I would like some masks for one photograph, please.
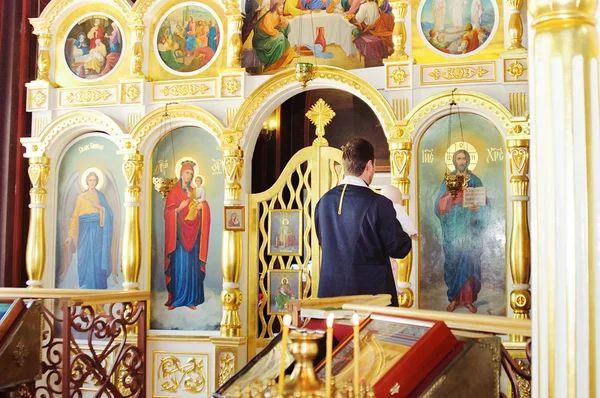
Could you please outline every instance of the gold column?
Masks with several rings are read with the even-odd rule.
[[[52,39],[52,35],[48,32],[38,33],[38,47],[39,47],[37,60],[38,74],[37,80],[42,81],[50,82],[49,77],[49,72],[51,64],[50,47]]]
[[[511,13],[508,24],[508,33],[510,40],[510,45],[506,52],[525,52],[525,49],[522,44],[523,30],[523,24],[520,13],[523,4],[523,0],[507,0],[506,2]]]
[[[596,397],[600,393],[597,389],[600,328],[597,308],[600,296],[596,284],[600,261],[598,246],[600,239],[600,141],[598,50],[598,33],[596,24],[597,0],[532,0],[527,4],[532,17],[533,41],[531,45],[532,54],[530,63],[532,82],[530,93],[532,122],[531,170],[532,178],[531,224],[532,248],[532,317],[536,323],[533,329],[532,389],[535,396],[564,397]]]
[[[390,139],[390,154],[392,177],[392,184],[400,189],[403,195],[402,205],[405,206],[408,214],[409,208],[409,199],[410,179],[408,178],[412,157],[412,142],[398,141]],[[401,307],[409,308],[413,306],[414,302],[414,294],[411,288],[410,278],[412,269],[412,251],[403,259],[397,259],[398,267],[398,285],[405,293],[399,296],[399,303]]]
[[[242,261],[242,236],[240,231],[229,231],[223,230],[222,256],[223,288],[221,295],[223,307],[223,313],[220,330],[221,336],[232,337],[238,337],[242,335],[241,321],[239,314],[239,307],[242,301],[242,295],[239,283]],[[239,181],[242,175],[244,162],[242,150],[237,146],[232,146],[223,147],[223,167],[225,182],[225,205],[239,204],[241,187]]]
[[[242,69],[241,60],[242,44],[242,34],[241,30],[243,25],[244,16],[239,12],[239,8],[236,8],[232,10],[227,9],[228,29],[228,34],[227,67],[231,69]]]
[[[45,156],[30,158],[28,172],[31,183],[33,187],[30,190],[30,220],[26,250],[26,268],[28,276],[27,285],[31,288],[41,288],[44,271],[46,255],[45,232],[45,207],[47,192],[45,188],[49,177],[50,169],[50,160]]]
[[[392,13],[394,17],[394,25],[392,39],[394,50],[393,54],[386,59],[390,61],[405,60],[409,58],[405,51],[405,47],[407,39],[406,34],[405,18],[408,10],[408,0],[392,0],[390,3],[392,7]]]
[[[139,219],[139,210],[141,193],[141,189],[140,185],[143,172],[143,155],[136,153],[125,153],[122,167],[125,179],[127,185],[125,189],[125,218],[122,248],[122,270],[124,278],[123,287],[127,290],[138,290],[138,279],[141,266],[141,235]]]
[[[529,179],[527,175],[529,167],[529,140],[510,139],[507,143],[511,172],[512,208],[512,226],[510,238],[510,266],[513,284],[513,289],[510,295],[510,303],[516,319],[529,319],[529,312],[531,308],[531,295],[529,289],[530,269],[531,265],[530,252],[530,239],[528,217],[528,193]],[[511,341],[525,341],[524,336],[511,336]]]
[[[132,32],[132,55],[130,63],[130,72],[133,77],[139,77],[143,78],[145,77],[142,71],[142,67],[144,59],[143,40],[145,32],[145,27],[141,21],[136,21],[135,25],[131,26]]]

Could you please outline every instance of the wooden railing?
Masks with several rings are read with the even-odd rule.
[[[19,391],[22,396],[39,397],[37,396],[61,397],[81,396],[82,389],[93,389],[96,396],[145,397],[146,369],[146,315],[150,292],[130,291],[83,290],[55,289],[16,289],[0,288],[0,298],[44,299],[44,327],[42,347],[43,378],[34,385],[23,385]]]

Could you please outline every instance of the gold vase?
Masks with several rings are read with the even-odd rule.
[[[271,393],[264,394],[267,397],[300,397],[304,398],[317,397],[325,397],[325,386],[324,382],[317,378],[313,364],[314,360],[318,353],[318,341],[324,336],[325,332],[318,330],[297,329],[292,331],[289,336],[291,343],[290,350],[295,359],[295,367],[289,379],[284,382],[283,394],[279,395],[277,385],[272,386]]]
[[[456,197],[457,193],[464,187],[465,183],[465,176],[460,174],[451,174],[445,173],[445,182],[446,186],[452,197]]]

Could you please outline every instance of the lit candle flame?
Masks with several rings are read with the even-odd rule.
[[[334,315],[335,314],[331,313],[327,316],[326,322],[327,326],[327,328],[331,328],[333,325],[334,319]]]

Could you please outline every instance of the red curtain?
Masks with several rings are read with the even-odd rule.
[[[37,42],[27,18],[38,16],[42,3],[37,0],[0,0],[0,72],[2,77],[0,81],[0,251],[0,287],[14,287],[23,286],[26,278],[25,267],[25,250],[28,225],[28,194],[29,184],[27,174],[27,165],[20,142],[20,137],[30,136],[31,116],[26,113],[26,92],[25,83],[35,79],[35,67]]]

